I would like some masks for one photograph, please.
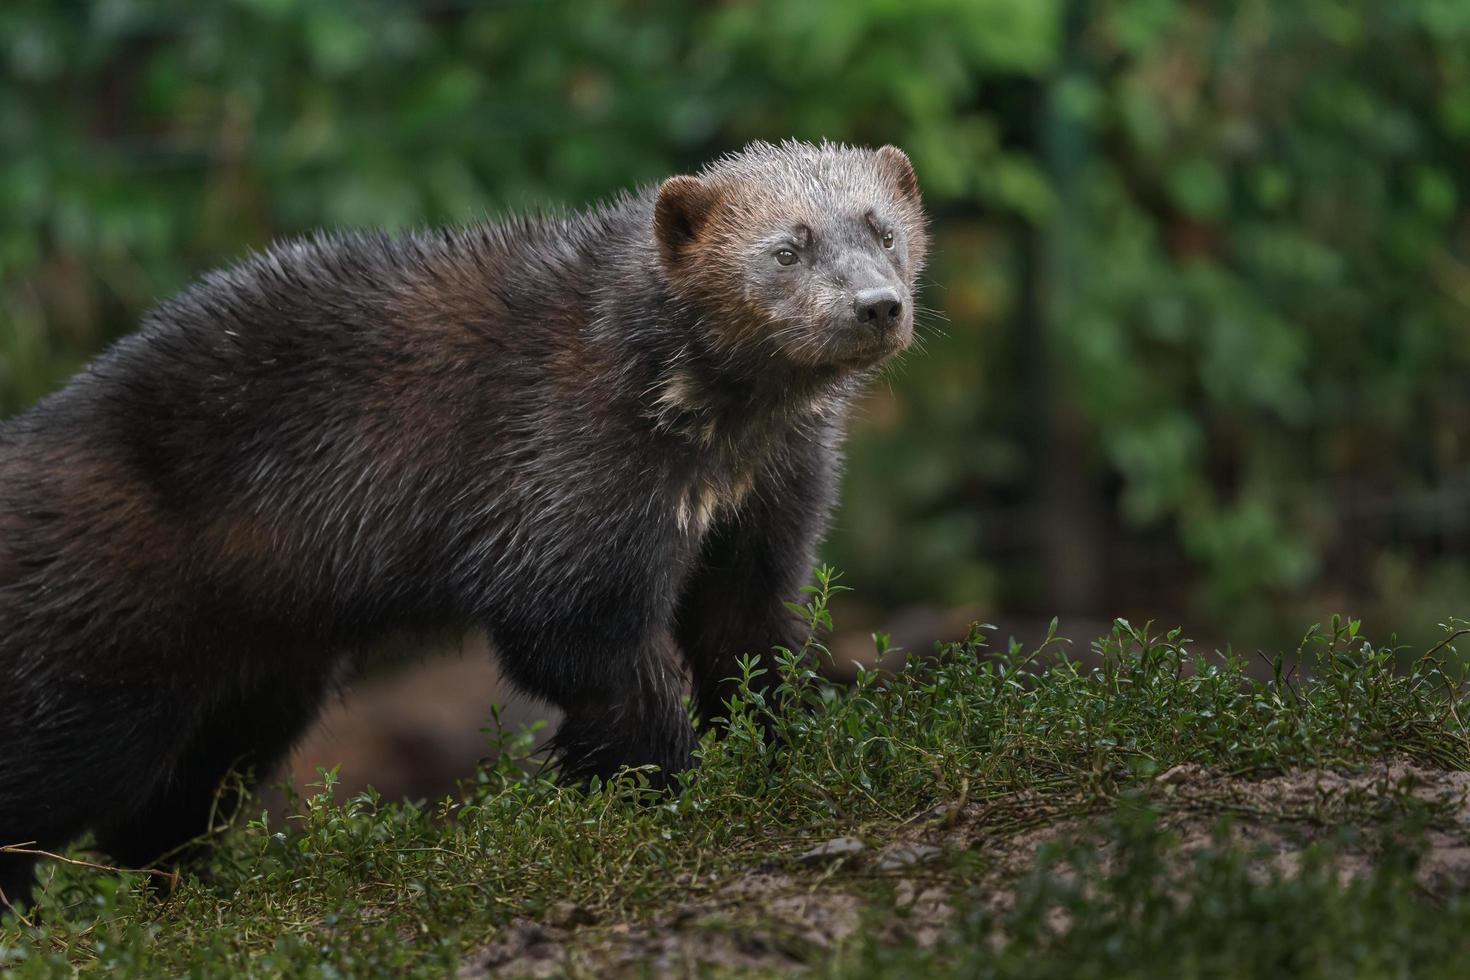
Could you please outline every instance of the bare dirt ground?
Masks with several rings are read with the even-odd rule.
[[[517,920],[493,943],[465,958],[459,976],[685,976],[712,970],[799,974],[814,956],[869,928],[883,944],[929,946],[941,941],[955,917],[979,906],[998,913],[1014,900],[1013,885],[1033,867],[1040,846],[1063,838],[1088,841],[1094,820],[1079,801],[1019,794],[1008,798],[938,807],[884,833],[822,842],[722,879],[686,880],[688,900],[642,921],[600,921],[570,900],[555,906],[543,921]],[[1305,847],[1332,834],[1348,813],[1363,815],[1407,796],[1439,806],[1449,822],[1429,834],[1419,877],[1423,887],[1437,893],[1470,889],[1470,773],[1424,769],[1400,762],[1383,762],[1355,775],[1305,769],[1260,780],[1236,777],[1193,766],[1178,766],[1157,776],[1155,789],[1164,806],[1163,826],[1178,838],[1179,874],[1186,873],[1185,859],[1194,850],[1217,844],[1221,817],[1231,816],[1231,839],[1262,855],[1260,873],[1295,874]],[[1338,874],[1349,879],[1373,867],[1372,844],[1338,850]],[[1102,843],[1097,856],[1104,869],[1112,858]]]

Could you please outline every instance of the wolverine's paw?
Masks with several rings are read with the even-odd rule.
[[[561,784],[586,788],[595,780],[605,783],[619,776],[632,779],[656,792],[679,788],[678,775],[693,768],[694,731],[686,716],[681,715],[676,725],[672,720],[652,733],[647,726],[629,727],[612,723],[606,717],[592,720],[567,718],[551,741],[551,768]]]

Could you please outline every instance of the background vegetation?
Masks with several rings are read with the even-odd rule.
[[[1470,284],[1466,257],[1470,135],[1470,6],[1456,0],[1192,0],[734,0],[693,4],[652,0],[355,2],[256,0],[9,1],[0,7],[0,415],[24,409],[191,276],[275,238],[323,225],[405,227],[593,198],[697,164],[753,138],[799,137],[902,144],[917,162],[939,244],[926,298],[943,327],[871,405],[856,437],[844,510],[829,555],[873,603],[986,603],[1002,615],[1124,613],[1212,627],[1229,615],[1234,639],[1274,641],[1322,607],[1356,608],[1385,631],[1462,611],[1466,585]]]

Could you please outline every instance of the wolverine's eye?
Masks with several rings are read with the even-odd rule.
[[[794,250],[787,248],[782,248],[775,253],[776,261],[783,266],[790,266],[795,264],[798,260],[798,256]]]
[[[894,235],[892,231],[885,231],[882,235],[882,244],[885,249],[892,249],[894,246]]]

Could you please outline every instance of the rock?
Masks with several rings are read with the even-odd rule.
[[[590,924],[596,920],[590,911],[574,902],[566,900],[554,903],[547,911],[546,919],[549,924],[559,927],[568,927]]]
[[[867,848],[862,840],[854,837],[839,837],[827,841],[798,856],[796,862],[807,865],[816,865],[828,863],[845,858],[853,857],[863,852]]]
[[[1155,777],[1155,783],[1166,786],[1172,786],[1200,778],[1204,773],[1203,767],[1193,763],[1185,763],[1171,767]]]
[[[896,843],[885,848],[878,859],[877,871],[892,871],[931,861],[941,853],[941,848],[921,843]]]

